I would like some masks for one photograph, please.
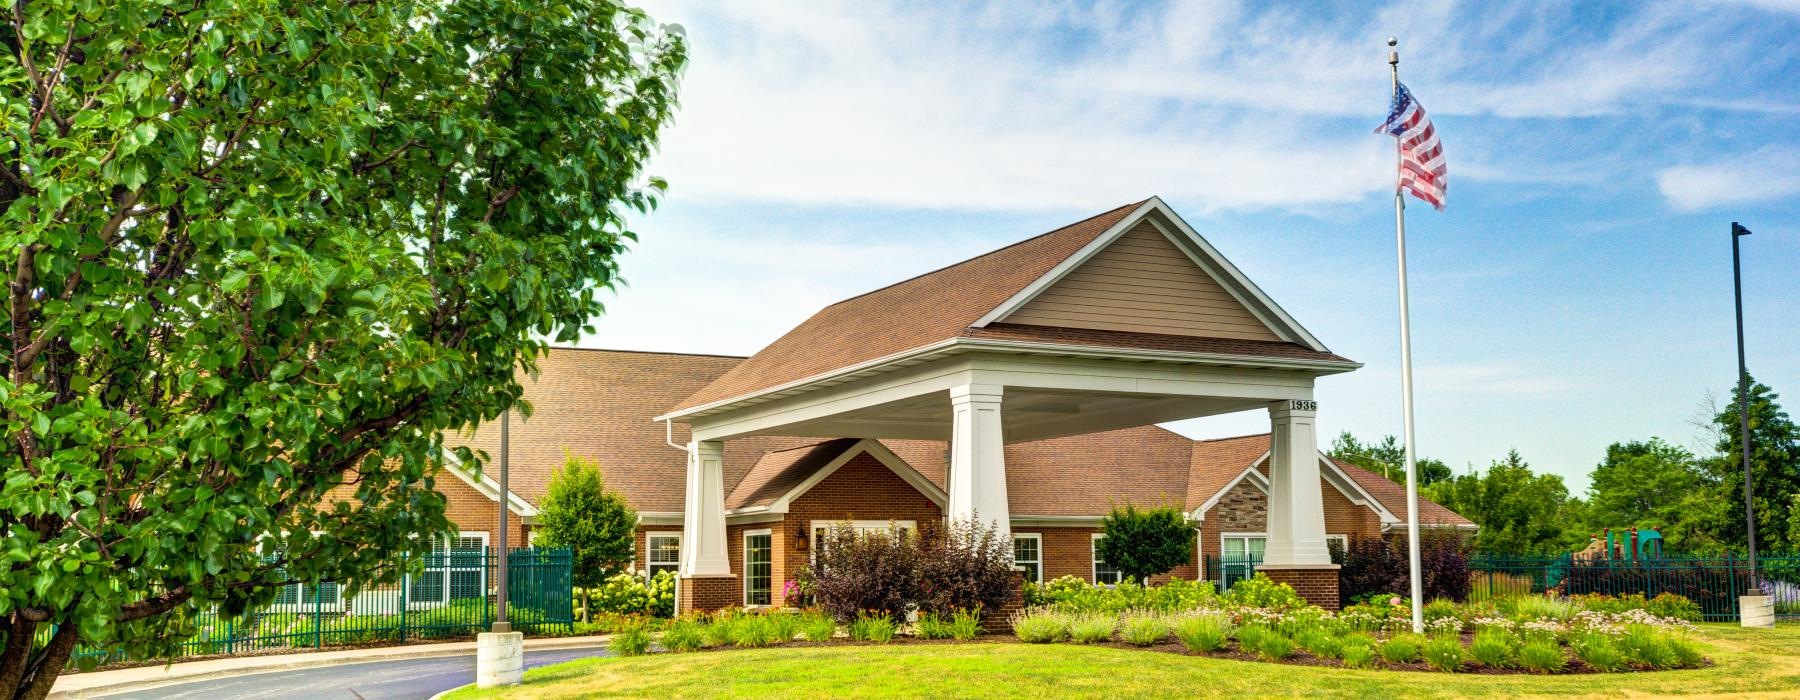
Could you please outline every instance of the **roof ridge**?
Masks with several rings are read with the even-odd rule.
[[[561,346],[553,345],[547,347],[548,350],[564,350],[594,352],[607,352],[616,353],[695,357],[709,357],[727,359],[748,359],[749,356],[712,353],[682,352],[609,348],[594,348],[574,346]]]
[[[1216,438],[1198,439],[1189,438],[1196,443],[1208,443],[1229,441],[1268,436],[1272,435],[1272,432],[1262,432]]]
[[[867,292],[843,299],[828,305],[820,310],[828,309],[932,275],[985,258],[1082,224],[1114,213],[1124,209],[1140,207],[1155,196],[1113,208],[986,252],[936,268]]]

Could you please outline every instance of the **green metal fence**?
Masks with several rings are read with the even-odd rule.
[[[1706,621],[1736,621],[1739,615],[1738,596],[1751,587],[1760,588],[1776,598],[1778,616],[1800,618],[1800,556],[1760,557],[1757,581],[1751,580],[1746,559],[1733,555],[1718,557],[1674,556],[1632,561],[1578,560],[1567,554],[1559,556],[1521,557],[1476,557],[1471,559],[1471,598],[1476,600],[1503,596],[1554,593],[1562,595],[1601,594],[1615,595],[1640,594],[1650,598],[1662,593],[1681,594],[1699,605]]]
[[[365,588],[351,597],[347,581],[295,584],[282,588],[270,605],[231,618],[213,607],[195,612],[198,634],[180,643],[176,656],[231,655],[274,649],[301,649],[466,638],[490,629],[496,610],[498,552],[492,548],[437,550],[415,562],[403,560],[398,564],[410,572],[399,583]],[[572,565],[568,549],[512,549],[508,559],[508,617],[514,629],[535,634],[573,630]],[[75,660],[123,661],[112,649],[78,648]]]
[[[1236,582],[1253,577],[1256,566],[1262,562],[1262,553],[1250,553],[1242,555],[1209,555],[1205,557],[1205,570],[1203,574],[1204,580],[1215,582],[1221,592],[1229,590]]]

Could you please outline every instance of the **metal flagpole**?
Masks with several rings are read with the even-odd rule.
[[[1750,584],[1744,595],[1762,595],[1757,575],[1756,526],[1752,496],[1753,490],[1751,467],[1751,440],[1748,410],[1748,377],[1745,359],[1739,238],[1752,232],[1734,221],[1731,226],[1734,279],[1734,291],[1739,369],[1738,400],[1740,419],[1740,441],[1745,479],[1744,492],[1746,515]]]
[[[1415,447],[1407,262],[1403,190],[1400,186],[1400,142],[1396,139],[1397,160],[1395,202],[1397,244],[1402,396],[1403,400],[1403,433],[1406,474],[1407,522],[1412,627],[1415,632],[1423,632],[1421,558],[1418,516],[1418,498]],[[1397,38],[1391,36],[1388,40],[1393,91],[1396,96],[1399,91]]]

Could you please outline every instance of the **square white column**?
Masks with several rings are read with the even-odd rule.
[[[683,533],[681,544],[679,571],[680,577],[730,576],[726,545],[726,529],[724,508],[723,461],[724,443],[720,441],[690,442],[686,482]]]
[[[1010,537],[1010,519],[1005,472],[1001,412],[1003,387],[998,385],[968,384],[950,389],[953,422],[948,479],[948,508],[945,514],[948,519],[976,519],[993,525],[1001,536]]]
[[[1272,431],[1267,519],[1267,537],[1262,566],[1311,566],[1331,564],[1325,536],[1320,467],[1315,424],[1317,405],[1314,400],[1287,400],[1271,403],[1269,407]]]

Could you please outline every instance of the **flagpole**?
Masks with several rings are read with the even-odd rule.
[[[1397,245],[1402,394],[1403,402],[1403,442],[1406,470],[1407,524],[1412,628],[1415,633],[1423,632],[1421,558],[1418,515],[1418,491],[1415,449],[1412,371],[1405,223],[1403,189],[1399,186],[1400,144],[1396,139],[1397,168],[1396,173],[1395,206]],[[1391,68],[1393,93],[1399,92],[1397,38],[1391,37],[1386,41],[1390,47],[1389,62]]]

